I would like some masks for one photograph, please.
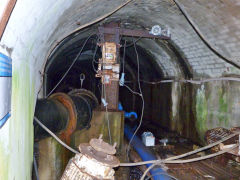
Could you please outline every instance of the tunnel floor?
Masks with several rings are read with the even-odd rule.
[[[240,176],[240,170],[236,163],[234,161],[224,162],[225,157],[223,155],[216,158],[190,163],[183,164],[167,165],[167,172],[174,177],[178,179],[186,180],[199,179],[238,179]],[[170,145],[172,144],[165,146],[167,147],[156,146],[154,149],[157,155],[164,155],[170,157],[174,155],[179,155],[188,152],[192,150],[197,146],[193,144],[188,142],[180,143],[182,142],[177,142],[176,144]],[[188,157],[191,158],[200,157],[204,155],[205,155],[205,153],[201,153],[194,156]],[[222,164],[219,162],[223,161]]]
[[[223,180],[227,179],[238,180],[240,176],[240,166],[236,161],[230,160],[228,155],[224,154],[216,157],[200,161],[190,163],[172,164],[165,164],[161,166],[170,176],[179,180],[189,180],[198,179],[196,180],[215,179]],[[164,159],[183,154],[192,151],[201,147],[187,139],[182,137],[176,133],[167,131],[163,129],[160,129],[161,132],[159,134],[159,130],[152,126],[143,129],[140,131],[148,131],[155,132],[155,146],[148,147],[154,154],[158,159]],[[125,179],[136,180],[140,179],[143,173],[147,168],[146,166],[139,166],[128,169],[124,168],[116,171],[116,179],[121,180]],[[207,151],[196,153],[198,154],[188,156],[182,160],[200,157],[213,153],[212,149]],[[137,162],[141,161],[141,159],[135,150],[131,148],[130,155],[130,160],[133,162]],[[149,172],[148,175],[145,179],[151,179],[151,175]],[[169,141],[165,145],[160,141],[165,141]]]

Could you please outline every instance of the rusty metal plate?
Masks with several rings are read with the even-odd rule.
[[[210,144],[220,140],[227,136],[231,135],[239,129],[237,128],[233,128],[230,130],[220,127],[216,128],[215,128],[207,131],[205,135],[205,137],[207,141],[208,144]],[[232,144],[236,143],[236,142],[238,139],[237,135],[236,137],[234,137],[224,142],[224,144]]]
[[[79,149],[83,155],[87,156],[88,158],[92,158],[96,160],[100,163],[101,163],[106,166],[112,167],[116,167],[119,166],[120,162],[119,161],[116,157],[105,153],[100,151],[95,150],[90,144],[86,143],[82,143],[81,145],[80,143]]]
[[[115,146],[111,146],[111,145],[103,141],[102,136],[102,135],[98,138],[100,139],[95,139],[95,138],[90,140],[90,144],[95,150],[103,152],[107,154],[114,155],[116,152]]]
[[[228,136],[232,134],[233,133],[229,130],[224,128],[218,127],[220,128],[215,128],[207,131],[205,135],[206,139],[208,144],[211,144],[222,139],[223,138]],[[219,146],[216,146],[212,148],[212,150],[217,151],[219,151]]]
[[[207,131],[205,136],[208,144],[210,144],[220,140],[228,136],[233,134],[234,133],[239,132],[240,128],[239,127],[235,127],[230,130],[220,127],[219,128],[215,128]],[[219,145],[212,148],[212,150],[217,152],[218,151],[222,150],[226,148],[230,148],[231,146],[236,144],[239,140],[240,137],[236,135],[236,136],[229,139],[225,141]],[[239,161],[239,154],[240,150],[237,146],[237,148],[234,148],[232,151],[225,153],[233,156],[228,156],[229,158],[237,161],[238,163]],[[238,156],[237,158],[235,157]]]

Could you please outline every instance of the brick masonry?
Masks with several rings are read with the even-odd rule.
[[[176,6],[172,1],[161,1],[153,0],[149,2],[143,1],[135,2],[134,7],[130,5],[116,14],[121,14],[121,18],[124,18],[124,14],[131,8],[131,10],[128,14],[127,22],[132,22],[136,21],[144,27],[150,27],[156,24],[160,24],[163,27],[167,26],[171,29],[172,41],[182,54],[187,60],[191,67],[195,76],[209,76],[214,77],[232,73],[239,74],[240,71],[214,54],[201,40]],[[185,9],[189,14],[192,19],[204,35],[211,45],[227,58],[240,65],[240,10],[239,12],[240,6],[238,1],[229,1],[225,0],[221,1],[215,0],[201,2],[200,0],[192,1],[194,0],[178,0],[184,5]],[[166,59],[160,58],[160,64],[169,72],[165,74],[172,74],[175,70],[174,66],[169,67],[169,61],[167,64]]]

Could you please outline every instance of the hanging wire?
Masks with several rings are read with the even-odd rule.
[[[110,125],[109,117],[108,108],[108,104],[106,104],[105,107],[106,112],[106,116],[105,116],[107,120],[107,125],[108,131],[109,141],[111,145],[112,143],[112,139]],[[104,97],[105,101],[107,101],[106,90],[106,86],[103,82],[102,84],[102,88],[101,97]],[[102,47],[105,48],[105,46]],[[94,69],[94,66],[93,67]],[[105,126],[105,123],[104,124]]]
[[[219,151],[219,152],[208,155],[203,156],[201,157],[183,160],[176,160],[178,159],[186,157],[197,153],[213,147],[235,136],[240,135],[239,133],[235,133],[223,138],[220,140],[216,142],[203,147],[195,150],[193,151],[187,152],[187,153],[175,156],[162,160],[153,160],[140,162],[132,163],[120,163],[120,166],[138,166],[148,164],[153,164],[158,165],[162,163],[174,164],[177,163],[186,163],[198,161],[214,157],[222,154],[228,152],[232,151],[234,148],[239,147],[239,143],[238,143],[234,145],[230,148],[223,150]],[[79,152],[70,147],[58,138],[53,132],[40,122],[38,118],[36,117],[34,117],[34,121],[35,121],[54,138],[62,145],[66,148],[74,153],[78,154]]]
[[[92,34],[89,36],[88,37],[83,44],[82,48],[81,49],[71,64],[67,70],[62,77],[54,87],[48,94],[46,97],[49,97],[52,93],[59,85],[63,80],[71,69],[80,56],[86,44],[91,37],[95,35],[96,34]]]
[[[212,154],[207,155],[195,158],[183,160],[174,160],[172,161],[162,160],[162,162],[156,162],[150,166],[149,167],[144,173],[140,180],[144,180],[145,177],[149,171],[157,165],[159,165],[163,163],[172,164],[177,164],[186,163],[195,162],[211,158],[218,156],[227,152],[229,152],[235,148],[239,146],[239,144],[236,144],[231,147],[217,152]]]
[[[122,64],[123,68],[122,72],[125,73],[125,61],[126,47],[126,38],[125,41],[124,46],[123,59],[123,66]]]
[[[108,128],[108,132],[110,144],[112,144],[112,140],[111,133],[110,124],[108,110],[108,105],[107,103],[105,107],[106,111],[106,113]],[[106,101],[106,86],[107,85],[103,84],[104,90],[104,97]]]
[[[127,0],[127,1],[117,7],[111,11],[101,16],[94,20],[80,26],[71,32],[67,34],[67,35],[63,37],[58,41],[57,42],[49,51],[47,57],[47,58],[56,50],[59,44],[63,42],[63,41],[71,35],[73,35],[75,33],[79,32],[79,31],[84,29],[97,23],[101,21],[102,21],[118,11],[127,5],[134,0]]]
[[[34,121],[38,124],[46,131],[56,140],[63,146],[70,151],[76,154],[80,153],[79,152],[69,146],[60,139],[49,129],[43,124],[42,124],[38,118],[34,116]]]
[[[169,177],[175,180],[179,180],[177,178],[173,176],[166,173],[154,173],[154,174],[149,176],[145,179],[143,180],[148,180],[152,179],[152,177],[159,175],[164,175]],[[145,178],[145,177],[144,176],[144,178]]]
[[[95,48],[92,60],[92,65],[93,69],[97,74],[97,69],[95,69],[94,63],[98,63],[95,58],[96,56],[96,55],[98,48],[98,43],[100,39],[100,37],[98,37]]]
[[[108,110],[108,102],[105,107],[106,108],[106,112],[108,127],[108,132],[110,144],[112,144],[112,139],[110,125],[109,117]],[[107,85],[103,84],[104,90],[104,95],[105,101],[107,101],[106,90],[106,86]],[[104,45],[103,47],[105,48],[104,51],[105,52],[106,52],[106,46]],[[106,54],[104,54],[104,58],[106,58]]]
[[[149,180],[153,177],[159,175],[164,175],[169,177],[175,180],[179,180],[177,178],[173,176],[166,173],[156,173],[154,174],[149,176],[144,180]]]
[[[137,95],[141,97],[143,95],[138,92],[133,91],[130,87],[125,84],[123,85],[133,94]]]
[[[209,82],[218,81],[231,81],[240,82],[240,78],[238,77],[219,77],[215,78],[209,78],[201,79],[203,78],[199,79],[172,79],[166,80],[152,81],[140,80],[140,82],[144,82],[143,83],[155,85],[155,84],[168,83],[176,82],[183,83],[200,84]],[[125,81],[125,83],[135,83],[132,81]]]
[[[135,44],[144,37],[140,36],[140,37],[136,39],[136,40],[129,44],[126,44],[126,47],[124,48],[126,48],[130,47],[134,45],[135,42]]]
[[[127,148],[127,157],[129,156],[129,152],[131,143],[136,134],[140,128],[142,124],[143,117],[144,111],[144,106],[145,104],[142,92],[140,81],[140,65],[139,58],[135,42],[133,39],[132,37],[132,39],[134,44],[135,54],[136,52],[137,66],[137,72],[138,86],[139,90],[140,94],[139,92],[142,102],[142,108],[141,113],[140,120],[139,124],[130,140]]]
[[[195,32],[196,32],[199,37],[210,50],[216,55],[220,58],[223,59],[223,60],[237,68],[240,68],[240,65],[234,62],[233,60],[229,59],[219,52],[218,51],[217,49],[213,47],[205,37],[196,24],[191,18],[187,12],[182,4],[177,0],[173,0],[178,8],[179,8],[180,11],[186,19]]]

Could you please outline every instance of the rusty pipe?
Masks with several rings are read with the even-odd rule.
[[[56,93],[52,95],[46,99],[39,99],[36,104],[35,112],[35,116],[46,126],[54,133],[58,134],[62,140],[70,144],[70,137],[76,129],[83,129],[89,127],[92,116],[92,111],[98,104],[97,99],[93,94],[86,90],[85,89],[84,94],[81,89],[80,91],[74,91],[69,94],[61,93]],[[38,124],[34,124],[34,132],[35,140],[39,140],[50,135],[42,129]]]

